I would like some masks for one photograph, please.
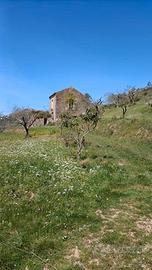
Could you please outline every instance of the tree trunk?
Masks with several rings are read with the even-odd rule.
[[[79,161],[80,160],[81,152],[82,147],[78,144],[77,147],[77,160]]]
[[[29,136],[29,130],[26,124],[25,123],[24,128],[26,133],[25,138],[28,138]]]
[[[123,120],[125,117],[125,115],[127,111],[127,107],[125,106],[126,107],[122,107],[123,113]]]
[[[62,137],[63,133],[63,127],[61,123],[60,130],[60,134]]]
[[[77,141],[77,158],[78,162],[80,159],[83,146],[84,140],[85,140],[83,136],[82,138]]]

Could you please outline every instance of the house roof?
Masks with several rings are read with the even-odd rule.
[[[68,87],[70,88],[66,88],[62,90],[55,92],[51,95],[50,94],[49,99],[56,95],[56,94],[66,92],[72,92],[70,91],[76,92],[82,95],[83,96],[84,96],[81,92],[76,89],[72,87]]]
[[[53,97],[54,95],[55,97],[56,92],[53,93],[53,94],[49,96],[49,99]]]

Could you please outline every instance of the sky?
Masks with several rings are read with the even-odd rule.
[[[52,93],[70,86],[74,87],[84,93],[89,93],[94,99],[103,98],[108,93],[122,91],[129,86],[142,87],[152,80],[152,0],[92,0],[44,1],[33,0],[21,1],[6,1],[0,0],[0,113],[6,114],[10,113],[13,107],[30,107],[38,109],[49,109],[49,97]]]

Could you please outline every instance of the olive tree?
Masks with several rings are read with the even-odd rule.
[[[85,145],[85,139],[87,135],[95,129],[98,123],[100,116],[101,111],[98,103],[91,106],[91,107],[87,109],[85,113],[80,115],[75,115],[73,114],[69,111],[61,115],[61,123],[62,133],[62,137],[67,145],[73,144],[76,145],[77,151],[76,149],[77,155],[77,160],[80,160],[82,150]]]

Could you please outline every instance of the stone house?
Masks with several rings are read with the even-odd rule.
[[[52,116],[53,121],[57,121],[62,113],[68,111],[68,110],[73,111],[73,114],[78,115],[85,112],[87,108],[91,106],[91,103],[88,98],[76,89],[71,87],[70,87],[54,93],[49,97],[50,101],[50,109],[49,111]]]

